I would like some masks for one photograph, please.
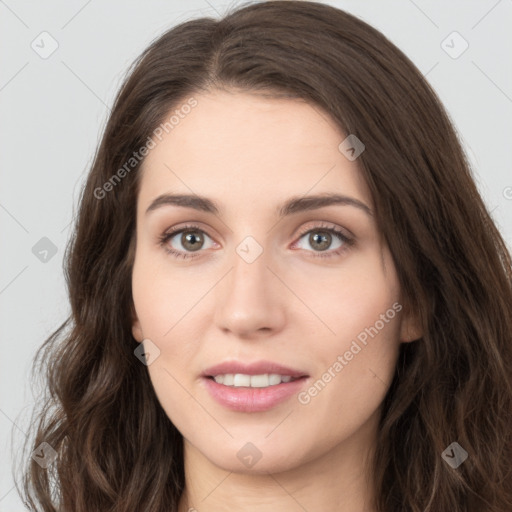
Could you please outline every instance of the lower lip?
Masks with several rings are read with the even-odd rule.
[[[204,378],[205,384],[212,397],[220,404],[232,410],[243,412],[259,412],[268,410],[289,399],[292,395],[297,394],[304,385],[308,377],[303,377],[296,380],[271,386],[264,388],[254,388],[227,386],[216,383],[212,378]]]

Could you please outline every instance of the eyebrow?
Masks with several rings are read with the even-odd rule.
[[[277,208],[276,213],[280,218],[300,212],[314,210],[333,205],[344,205],[356,207],[370,216],[374,216],[372,210],[364,203],[357,199],[348,196],[337,194],[323,194],[314,196],[294,197],[291,198]],[[214,201],[204,196],[185,194],[170,194],[166,193],[159,196],[154,199],[146,210],[146,214],[159,208],[168,205],[184,207],[219,215],[221,210],[218,204]]]

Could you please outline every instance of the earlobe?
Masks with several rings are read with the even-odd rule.
[[[423,331],[421,328],[420,322],[416,315],[409,313],[404,312],[402,319],[400,333],[400,342],[403,343],[411,342],[415,341],[419,339],[423,336]]]
[[[141,342],[143,341],[144,337],[142,333],[142,329],[139,321],[135,311],[134,310],[133,305],[132,307],[132,334],[136,341]]]
[[[139,322],[137,320],[132,326],[132,334],[136,341],[141,342],[142,342],[144,338],[142,334],[142,330],[141,330]]]

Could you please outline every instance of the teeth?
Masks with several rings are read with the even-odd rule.
[[[281,381],[281,375],[271,374],[267,377],[268,381],[268,384],[271,385],[276,385],[280,383]]]
[[[235,374],[234,377],[234,381],[233,385],[236,387],[247,387],[251,385],[251,377],[248,375],[239,374]]]
[[[277,378],[277,382],[272,382],[272,380],[266,375],[255,375],[250,377],[250,383],[249,385],[252,387],[266,387],[269,385],[269,381],[270,381],[270,385],[279,384],[281,381],[278,375]],[[235,386],[236,384],[237,380],[235,378]],[[249,378],[249,376],[244,376],[248,378]]]
[[[247,374],[226,374],[222,375],[218,375],[214,377],[215,382],[228,386],[241,387],[256,387],[261,388],[280,384],[290,382],[292,378],[291,376],[283,376],[276,374],[246,375]]]

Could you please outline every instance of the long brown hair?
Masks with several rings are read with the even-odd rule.
[[[20,495],[32,510],[76,512],[176,511],[184,485],[182,436],[167,417],[155,396],[146,368],[133,354],[138,345],[131,335],[131,272],[134,255],[136,202],[140,161],[128,163],[170,113],[195,94],[214,89],[257,91],[270,95],[302,98],[329,113],[346,134],[355,134],[366,146],[358,162],[372,194],[378,226],[392,253],[407,308],[417,313],[424,331],[421,340],[402,344],[394,378],[385,399],[372,469],[375,483],[376,509],[380,512],[512,511],[512,259],[478,192],[458,136],[436,94],[412,62],[379,31],[348,13],[325,4],[303,1],[274,1],[241,6],[218,20],[203,18],[184,22],[160,36],[136,60],[118,94],[81,196],[75,230],[66,252],[66,275],[72,314],[37,351],[33,368],[45,373],[47,393],[34,421],[30,452],[45,441],[56,451],[56,458],[45,468],[28,456]],[[441,455],[455,441],[469,454],[458,468],[452,468]]]

